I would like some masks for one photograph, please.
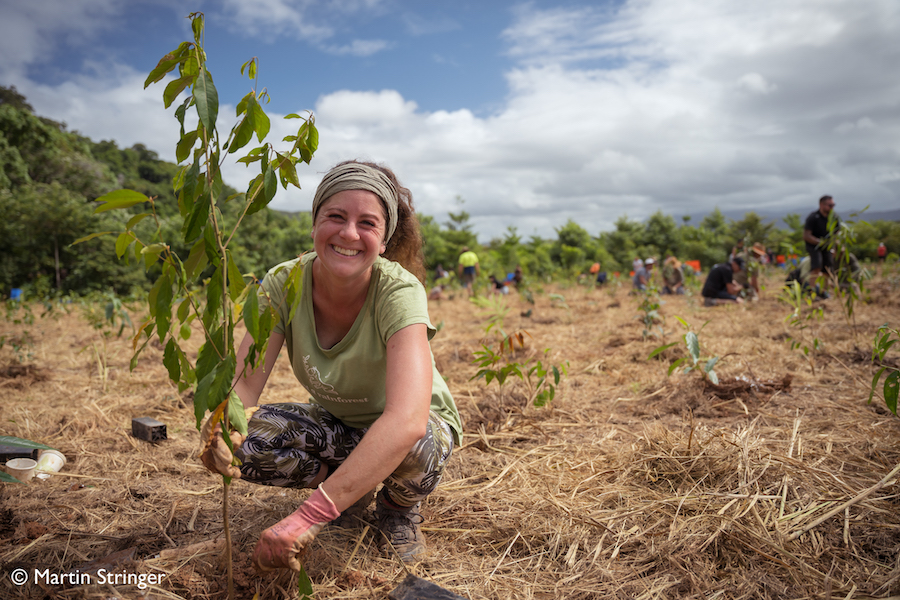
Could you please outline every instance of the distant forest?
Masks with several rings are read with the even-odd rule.
[[[115,236],[100,236],[72,247],[74,241],[94,233],[123,230],[129,211],[112,211],[94,215],[94,200],[110,191],[126,187],[155,198],[160,230],[178,252],[181,237],[173,222],[178,210],[172,180],[179,168],[139,143],[125,150],[112,141],[95,142],[49,118],[35,115],[26,98],[13,87],[0,87],[0,209],[5,216],[0,222],[0,297],[8,297],[12,288],[22,288],[30,298],[111,290],[123,296],[147,288],[155,273],[146,273],[141,264],[127,264],[116,259]],[[573,220],[556,229],[557,239],[543,239],[535,235],[525,239],[512,227],[501,237],[480,244],[465,211],[450,214],[447,222],[437,224],[431,216],[420,215],[427,265],[430,271],[440,264],[451,271],[463,245],[478,252],[484,272],[502,274],[521,266],[526,276],[546,278],[575,276],[599,261],[604,271],[628,271],[634,257],[675,255],[682,260],[699,260],[704,269],[724,260],[739,238],[749,244],[760,242],[780,254],[802,253],[803,216],[791,213],[782,218],[789,228],[783,229],[750,211],[738,220],[726,218],[717,208],[695,224],[691,218],[676,219],[659,211],[642,222],[621,217],[612,231],[592,233]],[[312,248],[310,213],[287,213],[267,208],[246,218],[231,246],[240,271],[260,276],[276,264]],[[883,220],[868,222],[858,220],[854,225],[858,243],[850,250],[863,260],[875,260],[878,243],[882,241],[893,255],[900,253],[900,222]],[[219,206],[225,219],[234,221],[237,203],[223,201],[239,191],[225,187]],[[146,218],[135,229],[148,234],[157,224]],[[139,205],[132,214],[144,211]]]

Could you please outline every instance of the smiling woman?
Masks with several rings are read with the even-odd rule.
[[[260,302],[273,306],[278,316],[261,368],[237,375],[235,390],[250,414],[246,439],[235,433],[235,456],[242,462],[239,470],[232,466],[232,456],[219,436],[202,458],[209,469],[258,484],[317,489],[293,514],[263,532],[254,554],[254,562],[263,569],[300,568],[298,556],[329,521],[352,527],[365,512],[379,483],[384,484],[376,499],[375,515],[385,549],[392,547],[405,562],[420,558],[425,551],[420,502],[437,487],[454,445],[459,443],[462,427],[454,401],[434,362],[429,343],[436,330],[429,320],[425,290],[415,273],[424,273],[421,239],[410,193],[389,169],[369,163],[347,162],[334,167],[319,184],[313,204],[313,252],[273,268],[263,281]],[[311,395],[309,402],[256,406],[280,351],[285,344],[294,373]],[[290,303],[285,288],[293,265],[302,267],[302,292]],[[253,341],[247,336],[237,356],[241,365]]]

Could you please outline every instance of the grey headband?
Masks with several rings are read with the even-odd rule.
[[[384,242],[388,242],[396,230],[398,214],[398,193],[395,186],[388,176],[381,171],[363,164],[352,162],[339,165],[327,173],[317,188],[313,201],[312,208],[313,221],[315,221],[319,210],[326,200],[338,192],[350,190],[363,190],[372,192],[382,200],[387,210],[386,234]]]

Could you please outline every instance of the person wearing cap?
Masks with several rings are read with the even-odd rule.
[[[704,297],[704,306],[711,306],[731,302],[742,303],[742,299],[739,295],[742,286],[734,282],[734,275],[741,272],[744,268],[744,260],[737,255],[728,262],[714,265],[709,273],[700,294]]]
[[[640,257],[636,257],[633,261],[633,267],[632,269],[635,273],[640,269],[644,267],[644,261]]]
[[[667,294],[676,294],[680,295],[685,293],[683,282],[684,282],[684,276],[681,263],[674,255],[670,255],[664,262],[662,268],[662,276],[664,285],[660,293]]]
[[[312,209],[314,250],[270,270],[260,286],[259,303],[274,307],[278,318],[260,365],[243,367],[253,338],[245,336],[237,356],[238,373],[233,387],[249,414],[247,437],[232,432],[233,458],[216,424],[200,459],[210,470],[258,484],[315,490],[294,512],[262,532],[251,559],[262,570],[281,568],[301,569],[298,557],[328,522],[350,527],[365,512],[379,484],[374,513],[382,549],[407,561],[419,559],[425,551],[420,504],[437,486],[454,446],[459,444],[462,432],[459,414],[445,381],[436,369],[429,342],[436,331],[428,316],[422,243],[410,193],[385,166],[352,161],[339,164],[326,174],[315,193]],[[307,402],[257,405],[279,353],[286,347],[292,370],[311,396]],[[290,272],[299,265],[302,289],[291,301],[286,290]]]
[[[641,262],[644,265],[636,270],[633,279],[633,288],[637,291],[645,291],[651,282],[652,270],[655,263],[655,259],[651,257]]]

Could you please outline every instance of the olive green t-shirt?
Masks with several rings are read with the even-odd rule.
[[[330,349],[321,348],[316,335],[312,296],[312,261],[317,257],[313,251],[296,259],[280,264],[269,271],[262,284],[280,318],[273,331],[284,334],[289,359],[296,377],[312,396],[312,401],[322,406],[349,426],[357,428],[369,427],[383,412],[386,400],[386,345],[391,336],[407,326],[421,323],[426,325],[429,340],[437,333],[429,319],[425,289],[417,279],[396,262],[378,257],[372,268],[372,276],[364,305],[347,335]],[[431,358],[433,374],[431,409],[444,419],[453,430],[456,443],[461,441],[462,427],[458,411],[446,383],[436,368],[432,353]],[[297,262],[301,262],[303,287],[299,299],[294,306],[286,306],[283,288],[291,269]],[[261,292],[261,303],[266,299]]]

